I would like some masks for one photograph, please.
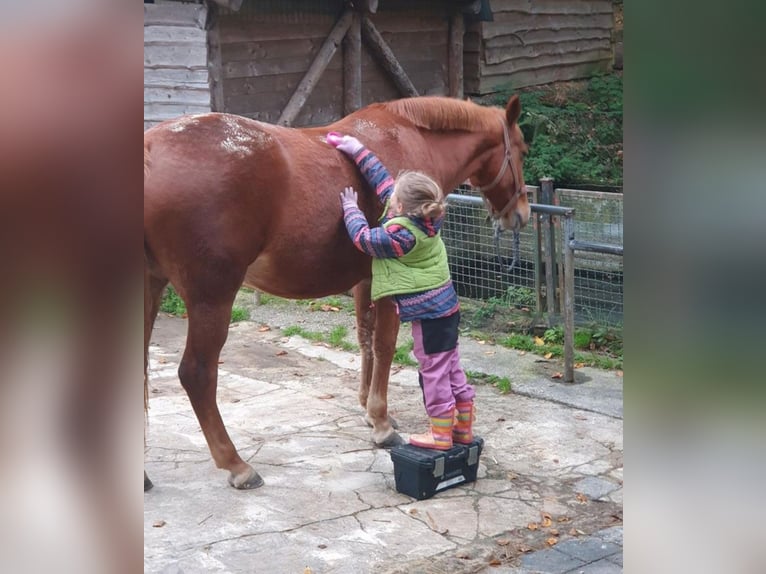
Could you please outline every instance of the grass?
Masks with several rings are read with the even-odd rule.
[[[160,308],[161,311],[175,316],[184,317],[187,315],[187,309],[183,300],[173,287],[170,284],[165,291],[162,298]],[[242,307],[234,306],[231,311],[230,323],[233,323],[247,320],[251,317],[248,310]]]
[[[396,347],[393,359],[393,363],[408,366],[416,366],[418,365],[417,361],[412,358],[410,354],[414,347],[414,341],[410,339],[402,345]]]
[[[466,375],[471,383],[480,384],[488,384],[497,388],[503,395],[511,392],[512,388],[510,380],[506,377],[499,377],[495,375],[472,371],[466,371]]]
[[[338,326],[326,333],[314,331],[310,331],[298,326],[288,326],[282,330],[283,335],[288,336],[298,336],[314,342],[323,343],[327,344],[335,348],[339,348],[345,351],[359,351],[358,346],[350,343],[345,340],[347,333],[347,328],[343,326]]]

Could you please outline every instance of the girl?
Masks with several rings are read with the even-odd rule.
[[[346,187],[341,195],[345,226],[357,249],[373,257],[372,272],[372,301],[388,296],[394,297],[401,322],[411,322],[415,356],[419,364],[419,377],[426,409],[430,419],[430,432],[411,436],[409,442],[416,446],[447,451],[455,443],[468,444],[472,442],[473,405],[475,393],[459,363],[458,346],[459,302],[450,277],[446,251],[440,232],[445,212],[445,200],[439,185],[423,172],[403,171],[395,181],[375,155],[356,138],[332,132],[326,136],[327,142],[351,157],[381,202],[385,205],[380,227],[370,228],[364,215],[357,206],[357,194],[352,187]]]

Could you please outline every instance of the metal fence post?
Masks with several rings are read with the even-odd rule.
[[[564,383],[574,383],[574,332],[575,328],[574,321],[574,277],[575,273],[574,264],[574,242],[575,238],[574,225],[574,209],[563,216],[562,250],[564,255],[564,307],[563,311],[564,317]]]
[[[553,222],[554,215],[549,214],[544,217],[547,221],[546,231],[547,239],[545,243],[545,267],[546,289],[546,307],[549,327],[553,325],[552,317],[555,313],[556,286],[555,275],[556,257],[555,238]],[[541,199],[541,203],[547,205],[553,205],[553,179],[548,177],[540,178]]]

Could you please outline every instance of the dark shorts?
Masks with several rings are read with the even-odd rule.
[[[457,347],[459,330],[460,312],[458,311],[447,317],[436,319],[427,319],[421,320],[421,324],[423,341],[423,348],[426,354],[433,354],[452,350]]]

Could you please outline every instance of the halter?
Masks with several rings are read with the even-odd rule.
[[[493,235],[496,253],[496,258],[502,269],[503,263],[500,254],[500,235],[503,231],[500,221],[511,209],[516,204],[514,200],[520,193],[522,189],[516,168],[512,160],[510,138],[506,122],[502,121],[505,152],[499,172],[490,184],[484,187],[473,186],[481,195],[488,212],[488,219],[492,217],[494,234]],[[491,203],[485,194],[495,187],[502,179],[509,165],[513,175],[516,188],[503,209],[494,216]],[[505,269],[509,274],[516,266],[520,259],[520,236],[518,228],[513,231],[513,257],[510,265]]]
[[[512,160],[511,153],[510,137],[506,123],[502,121],[505,151],[502,163],[498,173],[491,183],[483,187],[473,186],[481,195],[490,215],[496,222],[503,218],[510,211],[514,204],[514,200],[521,191],[521,188],[516,168]],[[496,215],[492,215],[491,204],[485,193],[494,188],[502,179],[508,167],[510,165],[516,188],[505,207]]]

